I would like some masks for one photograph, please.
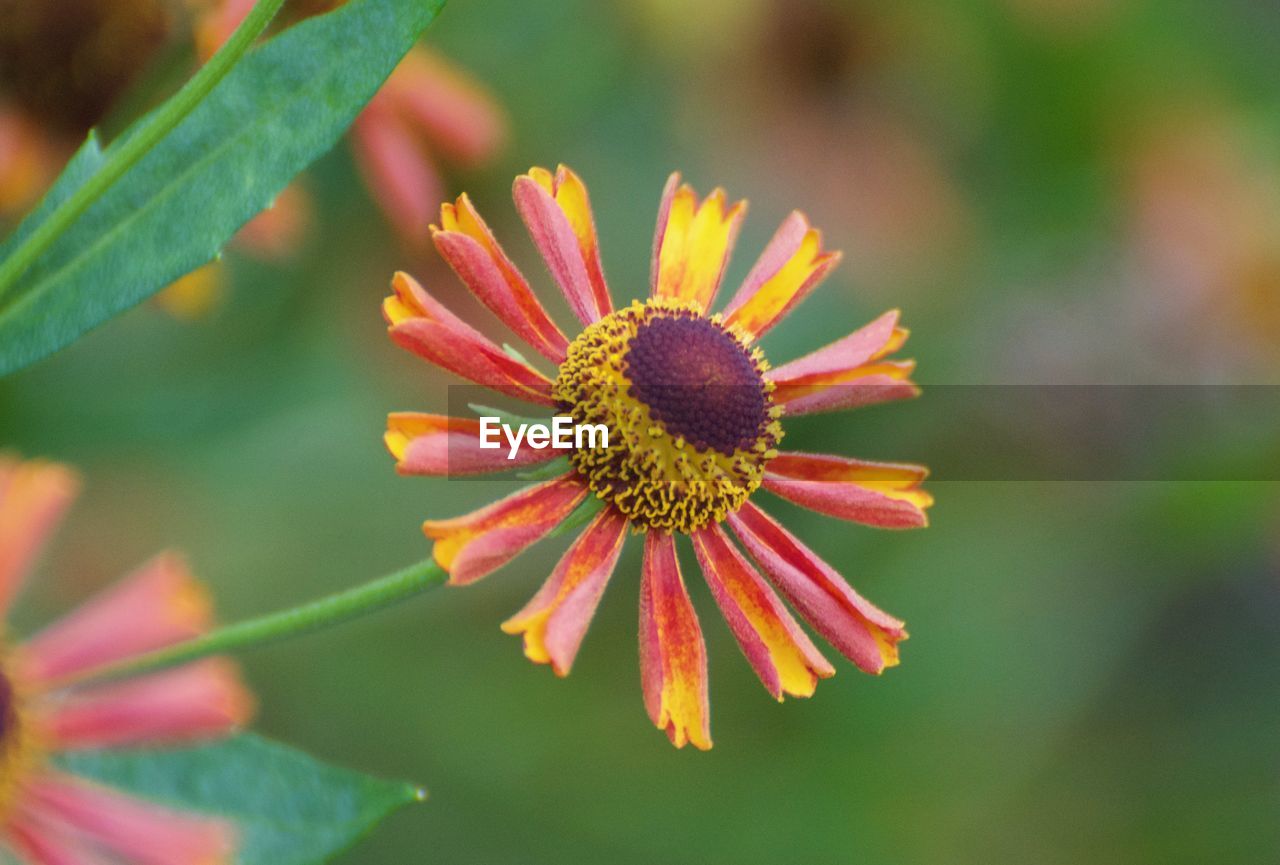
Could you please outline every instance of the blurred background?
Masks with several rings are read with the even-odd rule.
[[[563,323],[569,321],[509,202],[510,179],[532,165],[569,164],[588,182],[614,297],[644,295],[655,209],[666,174],[677,169],[703,193],[720,184],[752,205],[726,285],[735,283],[789,209],[802,208],[846,259],[820,291],[763,342],[769,358],[781,362],[841,336],[889,308],[902,307],[925,394],[918,402],[789,423],[788,445],[936,465],[989,446],[988,432],[954,422],[955,394],[931,404],[928,386],[1015,384],[1280,384],[1280,6],[1261,0],[925,0],[907,5],[833,0],[453,0],[430,33],[439,99],[410,138],[433,167],[411,177],[370,168],[368,134],[332,152],[283,197],[265,245],[243,236],[211,272],[103,327],[57,357],[0,383],[0,446],[78,465],[88,482],[24,607],[31,628],[167,545],[185,550],[232,620],[352,585],[428,555],[420,520],[464,512],[512,484],[398,478],[380,440],[388,410],[444,410],[449,381],[387,341],[379,307],[393,269],[407,269],[481,328],[492,324],[404,218],[414,203],[394,201],[397,178],[434,199],[466,190]],[[342,764],[426,784],[430,804],[398,816],[343,860],[352,863],[1091,863],[1274,863],[1280,860],[1280,504],[1273,481],[949,479],[939,470],[931,528],[907,534],[848,527],[772,500],[766,504],[870,598],[909,624],[902,665],[873,680],[844,662],[813,699],[775,704],[760,687],[692,568],[687,571],[709,645],[714,751],[673,750],[642,709],[635,644],[639,543],[631,542],[569,679],[529,663],[497,625],[534,594],[565,544],[551,541],[470,589],[441,591],[347,627],[246,655],[244,664],[263,701],[259,730]],[[146,0],[0,0],[0,200],[15,217],[91,122],[111,130],[181,80],[200,52],[208,9]],[[1171,468],[1232,457],[1175,436],[1157,450]],[[1041,427],[1024,446],[1051,451],[1068,443]],[[1280,437],[1263,435],[1260,452],[1276,457]]]

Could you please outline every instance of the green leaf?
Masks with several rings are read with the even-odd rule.
[[[197,107],[79,218],[23,276],[14,293],[0,301],[0,376],[39,360],[217,256],[238,228],[270,204],[296,174],[331,148],[442,7],[445,0],[353,0],[334,12],[304,21],[246,55]],[[91,139],[55,185],[51,196],[63,200],[82,184],[103,157]],[[48,198],[0,251],[0,258],[46,217],[51,209]],[[122,136],[122,141],[137,130],[137,123]]]
[[[239,865],[311,865],[323,862],[351,846],[388,815],[407,804],[424,800],[426,793],[409,784],[384,781],[322,763],[301,752],[247,733],[220,743],[192,749],[153,751],[86,751],[61,755],[57,761],[64,770],[177,809],[211,814],[234,821],[240,834]]]

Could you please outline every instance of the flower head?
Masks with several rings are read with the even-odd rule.
[[[95,670],[202,633],[212,625],[209,599],[176,554],[161,554],[110,589],[25,642],[6,643],[0,650],[0,842],[24,861],[39,865],[108,861],[146,865],[216,865],[233,859],[234,833],[228,824],[208,817],[177,813],[72,776],[54,767],[50,758],[60,752],[86,748],[138,747],[181,743],[225,735],[246,722],[254,703],[229,661],[213,659],[118,682],[81,684]],[[75,494],[79,480],[59,464],[0,456],[0,610],[8,610],[34,558]]]
[[[753,669],[774,698],[809,695],[834,670],[793,618],[778,592],[840,652],[871,674],[896,664],[904,624],[865,601],[838,573],[751,500],[759,488],[833,517],[889,528],[923,527],[931,497],[919,487],[927,472],[921,467],[781,450],[784,418],[915,396],[911,362],[890,359],[908,337],[895,311],[804,357],[772,369],[756,342],[802,300],[840,260],[798,211],[786,219],[721,313],[710,312],[747,205],[718,190],[702,200],[674,174],[661,197],[648,298],[616,309],[606,284],[586,187],[563,165],[554,173],[536,167],[515,181],[515,203],[538,249],[583,328],[571,341],[552,320],[465,195],[444,206],[432,234],[436,247],[481,302],[557,371],[551,376],[462,322],[409,276],[398,273],[383,307],[392,340],[448,371],[511,397],[553,409],[581,425],[602,425],[609,435],[570,450],[566,472],[462,517],[424,523],[436,559],[456,585],[474,581],[501,566],[579,511],[597,510],[535,598],[502,627],[523,636],[526,656],[567,675],[630,529],[644,535],[640,614],[641,677],[647,712],[677,746],[710,747],[705,648],[676,555],[676,535],[688,535],[713,596]],[[509,462],[506,451],[481,448],[481,425],[474,419],[400,412],[389,417],[386,442],[402,474],[473,474],[550,461],[557,451],[526,449]]]

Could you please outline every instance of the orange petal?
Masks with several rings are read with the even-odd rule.
[[[823,252],[820,233],[811,227],[803,214],[794,211],[781,225],[725,311],[726,323],[738,326],[750,337],[757,338],[780,321],[812,290],[839,261],[840,252]]]
[[[675,747],[683,747],[687,741],[703,751],[712,746],[709,728],[706,652],[698,620],[681,575],[671,535],[651,529],[646,535],[640,606],[640,659],[642,682],[646,708],[655,725],[664,730]]]
[[[693,534],[692,541],[705,577],[720,608],[745,655],[768,691],[781,702],[784,694],[807,697],[813,694],[818,679],[833,676],[835,671],[791,616],[781,601],[729,540],[718,525],[712,525]]]
[[[727,207],[725,190],[717,188],[700,204],[694,190],[689,185],[679,185],[679,174],[672,174],[665,189],[655,236],[651,283],[652,296],[691,303],[704,313],[710,306],[718,289],[747,206],[744,200]]]
[[[424,534],[435,542],[432,556],[450,576],[449,583],[457,585],[473,582],[495,570],[543,537],[567,517],[586,497],[588,490],[571,472],[562,477],[527,488],[470,514],[446,520],[428,520],[423,525]]]
[[[502,624],[502,629],[509,634],[524,633],[525,656],[538,663],[550,663],[558,676],[567,675],[622,550],[627,524],[626,519],[614,509],[606,508],[593,521],[568,550],[536,596],[518,613]]]
[[[0,453],[0,615],[8,610],[34,560],[78,492],[80,479],[71,469],[59,464],[42,460],[21,461]]]

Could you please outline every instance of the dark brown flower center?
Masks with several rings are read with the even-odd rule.
[[[161,0],[0,0],[0,96],[16,103],[27,115],[57,134],[79,137],[101,120],[152,59],[172,28],[171,8]]]
[[[652,414],[673,436],[682,436],[699,450],[714,449],[727,455],[753,445],[770,419],[767,393],[756,364],[741,343],[707,319],[691,314],[679,317],[655,318],[641,324],[630,343],[624,360],[633,395],[648,406]]]

